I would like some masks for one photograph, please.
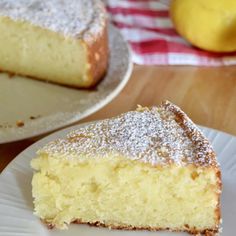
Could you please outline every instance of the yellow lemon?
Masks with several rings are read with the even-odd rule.
[[[194,45],[200,48],[211,51],[220,52],[229,52],[236,51],[236,0],[174,0],[171,2],[170,13],[171,17],[175,27],[178,33],[187,40]]]

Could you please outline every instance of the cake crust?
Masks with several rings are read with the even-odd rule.
[[[88,56],[89,66],[90,64],[90,69],[88,72],[88,77],[91,78],[87,85],[83,86],[86,88],[94,86],[104,77],[107,71],[109,58],[109,52],[108,31],[108,27],[107,22],[105,22],[105,26],[101,33],[94,38],[92,42],[90,41],[87,42],[88,52],[89,52]]]
[[[93,36],[99,34],[105,26],[106,14],[104,6],[100,0],[79,0],[81,1],[74,0],[70,0],[70,2],[67,2],[55,0],[14,0],[16,1],[8,0],[1,0],[0,5],[0,16],[7,17],[15,21],[29,22],[33,25],[45,29],[47,29],[53,32],[58,33],[67,37],[85,39],[85,41],[93,40]]]
[[[105,224],[98,221],[96,222],[85,222],[79,219],[78,219],[73,222],[75,224],[86,224],[93,227],[100,227],[118,230],[138,230],[157,231],[162,231],[181,232],[186,232],[190,234],[198,236],[198,235],[209,236],[216,236],[219,231],[219,229],[218,228],[212,229],[197,230],[193,228],[189,228],[187,224],[185,230],[178,229],[174,230],[172,230],[169,228],[161,228],[143,227],[135,227],[127,225],[121,225],[117,226],[109,224]],[[44,225],[45,223],[49,229],[53,229],[55,226],[51,224],[49,224],[44,221],[43,220]]]
[[[98,227],[103,227],[111,229],[122,230],[139,230],[158,231],[162,231],[181,232],[186,232],[193,235],[215,236],[218,232],[220,230],[216,229],[215,230],[211,229],[207,229],[200,231],[193,228],[193,229],[186,227],[185,231],[180,229],[172,230],[169,228],[158,228],[146,227],[142,227],[124,226],[126,225],[122,226],[109,225],[99,222],[92,223],[88,222],[83,222],[80,220],[76,220],[76,221],[72,223],[81,224],[87,224],[91,226]]]
[[[93,123],[72,132],[68,134],[66,138],[51,142],[42,148],[38,153],[45,153],[54,156],[59,154],[66,155],[73,159],[76,153],[82,153],[91,157],[95,154],[101,154],[101,158],[107,150],[125,155],[128,159],[136,160],[141,162],[148,163],[153,166],[163,166],[172,164],[183,165],[189,165],[205,167],[210,167],[218,170],[219,166],[216,160],[216,155],[212,147],[209,142],[202,133],[187,116],[181,109],[168,101],[164,101],[159,107],[146,108],[148,107],[138,107],[136,111],[132,111],[111,119],[104,120]]]

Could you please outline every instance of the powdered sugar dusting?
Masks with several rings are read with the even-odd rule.
[[[68,1],[64,0],[0,0],[0,16],[5,16],[9,17],[14,20],[27,21],[37,26],[51,30],[66,35],[75,37],[84,36],[87,32],[89,28],[89,34],[95,34],[101,32],[101,29],[103,29],[105,22],[105,10],[102,3],[98,0],[72,0]],[[86,36],[92,36],[90,35],[85,35]]]
[[[40,152],[45,152],[51,155],[67,156],[69,158],[76,158],[79,154],[83,154],[89,157],[99,156],[105,158],[107,153],[113,153],[114,156],[123,155],[133,160],[137,160],[154,165],[161,165],[171,163],[175,163],[179,165],[186,164],[193,164],[206,166],[209,165],[216,165],[215,155],[209,143],[199,130],[179,108],[168,102],[159,107],[147,108],[139,108],[135,111],[128,112],[112,119],[103,120],[86,126],[69,134],[66,139],[60,139],[50,143],[43,148]]]

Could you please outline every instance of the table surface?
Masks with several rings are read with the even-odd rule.
[[[134,109],[139,104],[145,106],[159,105],[161,101],[168,100],[180,106],[190,117],[195,123],[212,128],[213,128],[236,135],[236,66],[224,67],[202,67],[180,66],[135,66],[130,80],[127,85],[119,95],[110,103],[102,109],[78,123],[110,117]],[[0,172],[18,154],[40,138],[35,138],[18,142],[0,145]]]

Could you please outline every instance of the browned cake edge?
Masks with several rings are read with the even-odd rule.
[[[176,118],[176,122],[180,123],[179,124],[184,130],[188,136],[192,141],[195,145],[199,147],[199,151],[201,151],[201,148],[206,150],[206,146],[210,151],[207,154],[207,158],[211,159],[211,163],[212,163],[209,168],[213,169],[215,171],[217,178],[218,176],[218,181],[217,183],[219,191],[217,194],[218,202],[217,206],[215,210],[216,222],[214,223],[219,226],[221,221],[221,217],[220,198],[222,189],[222,185],[221,172],[219,166],[218,162],[217,164],[216,154],[213,150],[208,140],[197,127],[185,113],[178,107],[172,103],[168,101],[164,101],[163,103],[162,101],[162,106],[168,111],[169,111],[173,112]]]
[[[194,235],[199,234],[201,234],[207,236],[214,236],[218,231],[218,229],[211,229],[197,230],[193,228],[188,228],[187,224],[185,227],[187,229],[183,230],[179,229],[173,230],[169,228],[161,228],[143,227],[136,227],[127,225],[119,226],[111,225],[107,225],[103,223],[97,222],[92,223],[88,222],[82,222],[79,220],[76,221],[72,223],[81,224],[87,224],[91,226],[99,227],[103,227],[120,230],[140,230],[157,231],[161,231],[165,230],[173,232],[187,232]]]
[[[173,113],[175,117],[175,120],[180,126],[184,131],[188,137],[193,143],[196,147],[196,151],[199,153],[196,157],[201,158],[201,154],[203,151],[205,162],[206,162],[213,167],[217,167],[217,171],[219,168],[216,158],[216,155],[211,145],[208,140],[199,129],[185,113],[178,107],[172,103],[168,101],[164,101],[161,105],[165,110]]]
[[[90,78],[87,85],[83,87],[87,88],[91,87],[97,84],[105,75],[107,71],[109,58],[109,52],[108,31],[108,26],[106,21],[103,31],[100,35],[98,35],[96,39],[91,43],[86,43],[86,45],[88,49],[88,60],[90,65],[90,69],[88,72],[88,78]]]
[[[98,221],[94,222],[85,222],[79,219],[78,219],[73,222],[75,224],[86,224],[90,226],[97,227],[101,227],[118,230],[138,230],[157,231],[162,231],[181,232],[186,232],[193,235],[197,235],[212,236],[216,235],[219,231],[219,228],[209,229],[197,230],[194,228],[189,228],[189,226],[187,225],[185,225],[185,229],[184,230],[180,229],[175,229],[175,230],[168,228],[147,227],[137,227],[129,225],[120,225],[118,226],[110,224],[105,224]],[[49,229],[53,229],[54,227],[54,225],[45,223],[46,222],[42,220],[43,223],[46,224]]]

